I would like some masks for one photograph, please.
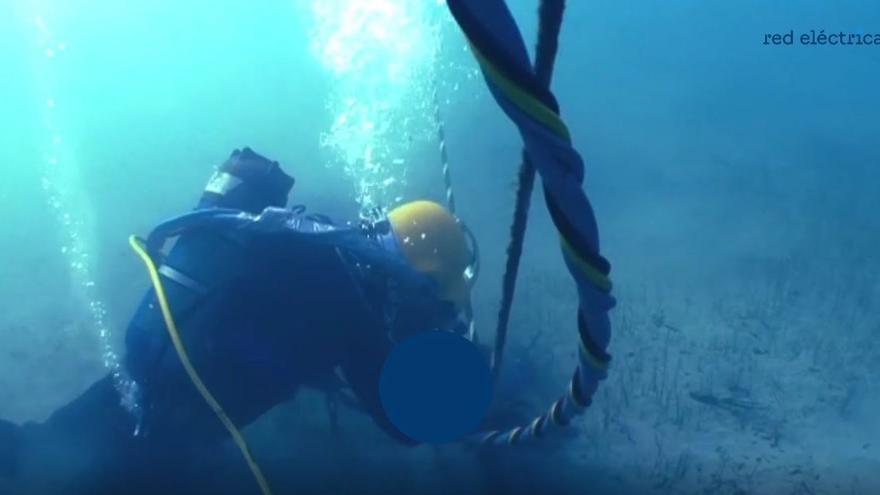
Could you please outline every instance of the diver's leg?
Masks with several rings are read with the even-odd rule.
[[[19,456],[20,444],[20,427],[4,420],[0,420],[0,479],[11,478],[16,474]]]
[[[120,405],[120,400],[111,379],[107,377],[97,382],[77,398],[51,415],[44,423],[29,423],[19,426],[0,419],[0,480],[29,485],[51,483],[66,484],[64,479],[49,480],[48,473],[59,474],[59,478],[74,476],[96,469],[128,442],[131,437],[133,422]]]
[[[44,423],[26,423],[18,429],[19,448],[16,455],[18,467],[17,482],[28,487],[29,492],[40,493],[86,493],[72,488],[99,481],[109,472],[115,472],[129,462],[128,452],[135,450],[136,441],[133,435],[134,421],[120,403],[120,398],[109,376],[96,382],[78,397],[52,414]]]
[[[88,438],[91,443],[114,445],[133,436],[135,426],[134,419],[121,405],[121,399],[114,385],[112,377],[108,375],[91,386],[81,395],[56,411],[40,427],[56,435],[74,438]]]

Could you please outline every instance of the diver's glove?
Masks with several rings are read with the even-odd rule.
[[[241,150],[234,150],[231,155],[216,171],[209,180],[197,208],[229,208],[243,210],[256,215],[268,207],[285,207],[289,192],[296,181],[284,172],[278,163],[270,160],[245,147]]]

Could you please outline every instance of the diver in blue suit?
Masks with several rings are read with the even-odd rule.
[[[378,383],[382,365],[394,343],[420,330],[441,329],[463,332],[467,325],[461,317],[472,284],[476,247],[466,228],[439,204],[420,200],[394,208],[383,221],[340,225],[323,216],[306,214],[302,207],[285,208],[294,180],[275,163],[246,148],[236,151],[212,176],[195,210],[158,226],[143,245],[153,258],[182,342],[197,372],[237,428],[247,425],[275,406],[292,399],[300,387],[332,388],[346,385],[381,429],[403,444],[415,443],[392,425],[379,402]],[[122,457],[175,450],[222,439],[228,434],[188,376],[169,336],[155,287],[145,294],[127,329],[124,367],[136,386],[136,415],[121,407],[113,376],[107,376],[41,424],[14,425],[0,421],[0,477],[14,475],[19,452],[34,438],[60,437],[81,445],[103,463]],[[166,255],[164,246],[172,237],[177,240]]]

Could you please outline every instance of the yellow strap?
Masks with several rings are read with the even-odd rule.
[[[609,364],[598,359],[587,349],[582,339],[579,343],[579,348],[580,356],[582,361],[587,363],[594,369],[600,372],[607,372]]]
[[[588,404],[581,402],[577,396],[575,385],[575,381],[573,378],[569,383],[569,401],[579,410],[585,410]]]
[[[581,257],[560,232],[560,242],[564,254],[579,270],[586,278],[598,288],[604,292],[610,292],[612,285],[611,280],[606,276]]]
[[[523,111],[553,131],[559,136],[567,141],[571,140],[570,133],[566,125],[557,113],[508,78],[472,44],[470,44],[471,49],[480,64],[493,84],[506,94],[508,98],[513,102]],[[607,292],[611,291],[611,282],[606,276],[594,268],[579,255],[562,235],[561,242],[564,251],[585,276],[602,291]]]
[[[258,484],[263,495],[272,495],[271,489],[261,470],[253,458],[244,437],[227,415],[219,403],[199,376],[189,357],[181,338],[169,306],[162,282],[154,262],[146,250],[142,241],[134,236],[129,236],[129,243],[133,249],[144,261],[154,288],[169,335],[180,360],[191,381],[205,401],[215,413],[232,437],[242,454]]]
[[[555,111],[548,107],[532,95],[521,88],[507,77],[471,43],[470,46],[473,53],[493,84],[504,92],[519,108],[551,130],[569,143],[571,139],[570,133],[566,125]]]

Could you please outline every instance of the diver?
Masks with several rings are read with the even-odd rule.
[[[278,164],[246,148],[236,151],[213,173],[195,210],[159,225],[141,245],[156,263],[168,305],[179,327],[180,337],[195,368],[231,420],[240,429],[276,406],[292,399],[302,386],[326,390],[347,387],[382,430],[404,445],[416,443],[391,424],[380,403],[378,383],[384,360],[395,343],[419,331],[438,329],[466,333],[467,323],[462,315],[475,277],[476,246],[467,228],[443,207],[429,200],[401,204],[380,220],[338,224],[323,215],[307,214],[302,206],[285,208],[294,181]],[[18,426],[0,420],[0,478],[15,478],[28,443],[49,437],[76,446],[77,457],[108,466],[121,459],[146,458],[157,452],[185,452],[192,446],[214,444],[228,435],[210,406],[198,392],[174,348],[162,310],[162,302],[155,287],[145,294],[126,329],[124,367],[135,386],[134,415],[122,407],[114,376],[106,376],[42,423]],[[125,477],[107,467],[101,475]]]

